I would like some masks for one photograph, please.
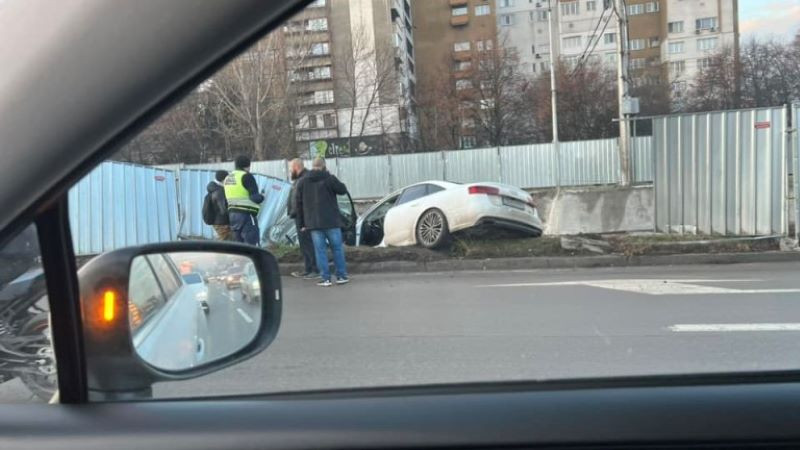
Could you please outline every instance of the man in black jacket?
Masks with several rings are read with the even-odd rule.
[[[229,224],[228,207],[225,195],[223,182],[228,175],[228,171],[220,170],[215,173],[215,180],[212,180],[207,186],[208,193],[204,202],[203,209],[203,217],[205,222],[213,228],[219,240],[228,241],[233,240],[233,235]]]
[[[322,278],[317,285],[327,287],[332,285],[330,270],[328,266],[327,247],[331,247],[336,268],[336,284],[344,284],[349,282],[343,246],[341,227],[342,222],[337,200],[337,195],[343,195],[347,193],[346,186],[326,170],[324,158],[315,158],[311,173],[303,177],[298,184],[296,193],[298,222],[300,231],[309,230],[314,244],[317,265]]]
[[[301,159],[297,158],[290,162],[291,177],[293,184],[289,196],[289,200],[287,206],[287,213],[289,217],[295,219],[295,222],[299,244],[304,260],[304,272],[293,272],[291,275],[298,278],[311,279],[316,279],[319,275],[316,262],[314,245],[311,237],[311,233],[307,230],[301,231],[302,227],[297,212],[297,201],[296,199],[297,187],[301,179],[308,174]]]

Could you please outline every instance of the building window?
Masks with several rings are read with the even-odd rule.
[[[707,58],[702,58],[698,60],[697,64],[698,68],[702,70],[711,68],[713,61],[713,59],[709,57],[705,57]]]
[[[562,16],[579,15],[579,1],[571,1],[569,2],[561,2],[561,12]]]
[[[463,90],[472,88],[472,84],[471,80],[463,79],[460,80],[456,80],[455,86],[457,91],[458,90]]]
[[[482,99],[480,100],[479,101],[479,105],[480,109],[484,110],[491,109],[495,107],[495,104],[494,99]]]
[[[548,21],[549,17],[549,12],[546,10],[538,10],[537,9],[536,14],[537,21],[543,22]],[[533,12],[531,12],[531,20],[533,20]]]
[[[310,74],[310,78],[319,80],[322,79],[331,79],[331,66],[322,66],[320,67],[315,67]]]
[[[328,23],[327,18],[318,18],[316,19],[310,19],[306,21],[306,25],[305,27],[306,31],[328,31]]]
[[[660,5],[659,1],[650,1],[645,4],[646,12],[649,13],[656,13],[660,11]]]
[[[718,26],[718,21],[716,17],[710,17],[706,18],[701,18],[696,20],[696,30],[715,30]]]
[[[308,8],[313,8],[322,7],[326,6],[326,0],[314,0],[314,1],[310,3],[307,7]]]
[[[564,48],[571,49],[577,48],[581,47],[581,36],[574,36],[572,37],[568,37],[563,39],[563,44]]]
[[[659,47],[660,43],[660,38],[658,37],[651,37],[649,42],[649,46],[652,48],[656,48]]]
[[[607,64],[611,65],[615,65],[617,62],[617,54],[615,53],[608,53],[606,54],[605,55],[605,60]]]
[[[710,51],[716,49],[718,42],[718,37],[712,37],[710,38],[702,38],[697,40],[697,47],[698,51]]]
[[[596,11],[596,7],[597,7],[596,1],[592,0],[586,2],[586,11]]]
[[[463,149],[471,149],[476,147],[477,145],[477,141],[476,137],[472,136],[461,136],[460,139],[460,148]]]
[[[317,119],[316,115],[309,115],[308,118],[308,128],[314,129],[317,128]]]
[[[475,6],[475,15],[478,16],[482,16],[491,14],[491,9],[489,5],[479,5]]]
[[[670,62],[670,71],[673,76],[677,76],[683,74],[685,71],[685,61],[672,61],[674,62]]]
[[[540,71],[544,72],[548,71],[548,63],[542,62],[540,64]]]
[[[604,44],[612,44],[616,43],[616,33],[605,33],[604,36]]]
[[[536,47],[535,45],[531,45],[531,54],[535,55],[536,53]]]
[[[685,49],[685,43],[682,41],[679,41],[675,42],[670,42],[668,45],[668,52],[671,54],[677,54],[684,53]]]
[[[531,63],[531,67],[530,70],[532,73],[536,73],[536,63]]]
[[[468,7],[456,7],[451,10],[452,17],[453,16],[460,16],[467,15],[468,13]]]
[[[318,91],[314,92],[314,97],[313,103],[320,104],[329,104],[334,102],[334,94],[332,90],[327,90],[323,91]]]
[[[471,45],[469,41],[466,41],[462,42],[456,42],[454,45],[454,51],[458,52],[463,51],[468,51],[471,49]]]
[[[636,4],[634,5],[629,5],[628,8],[628,15],[631,16],[644,14],[645,10],[645,5],[643,4]]]
[[[673,33],[682,33],[684,30],[684,22],[682,21],[677,21],[673,22],[669,22],[668,25],[668,32],[672,34]]]
[[[511,14],[504,14],[500,16],[500,24],[503,26],[508,26],[513,25],[514,21],[513,20],[513,15]]]
[[[469,70],[471,67],[471,61],[460,61],[455,63],[454,67],[456,71],[462,71]]]
[[[646,48],[646,43],[645,39],[633,39],[629,41],[629,48],[631,51],[642,50]]]
[[[330,55],[329,44],[330,43],[324,42],[320,43],[316,43],[312,44],[311,49],[311,54],[314,56],[319,56]]]
[[[501,0],[500,3],[500,8],[514,7],[514,0]]]
[[[634,58],[630,59],[630,67],[635,70],[642,69],[646,67],[646,60],[643,58]]]
[[[329,113],[327,113],[323,115],[323,121],[324,127],[329,128],[335,127],[336,125],[336,118],[335,114]]]
[[[491,51],[493,48],[493,41],[491,40],[479,40],[476,42],[477,50],[480,51]]]

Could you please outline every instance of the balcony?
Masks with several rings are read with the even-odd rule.
[[[449,0],[449,4],[451,7],[464,6],[468,5],[468,0]]]
[[[469,15],[465,14],[466,15],[456,16],[452,16],[450,20],[451,25],[454,26],[463,26],[468,24],[469,22]]]

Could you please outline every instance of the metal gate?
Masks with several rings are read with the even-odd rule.
[[[662,116],[653,120],[653,143],[655,190],[655,227],[657,231],[666,232],[741,235],[759,235],[782,234],[788,232],[787,198],[787,139],[788,107]]]

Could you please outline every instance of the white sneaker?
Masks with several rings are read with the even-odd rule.
[[[337,278],[336,283],[337,285],[341,285],[349,283],[349,281],[350,281],[348,277],[343,277],[345,278]]]
[[[317,286],[326,287],[331,287],[332,285],[331,281],[329,280],[322,280],[317,283]]]

